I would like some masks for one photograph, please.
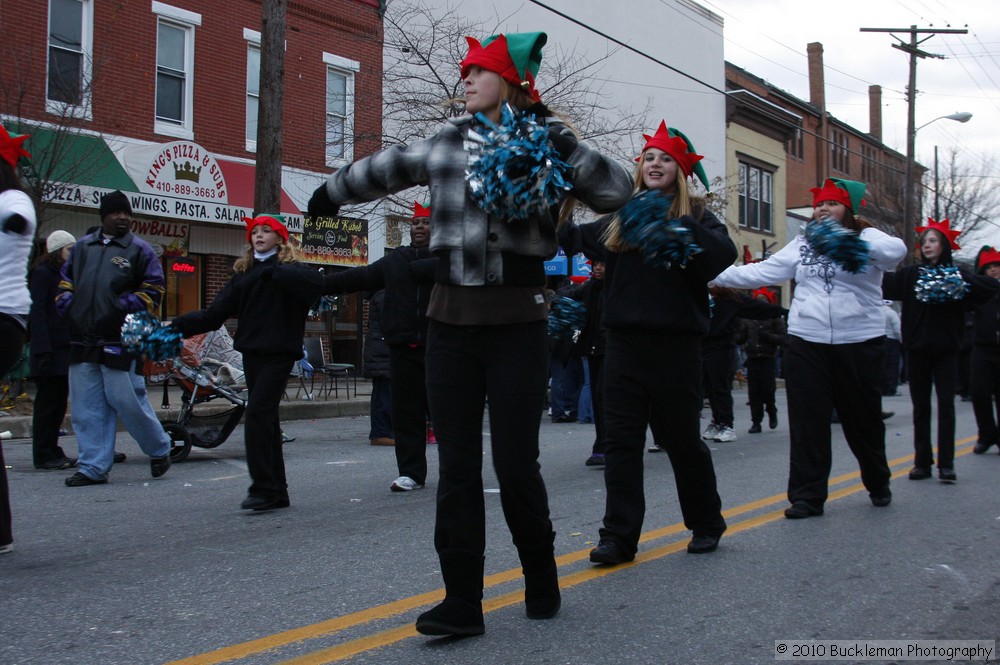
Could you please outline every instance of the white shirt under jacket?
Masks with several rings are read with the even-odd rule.
[[[853,275],[828,258],[817,254],[801,234],[797,236],[783,248],[764,261],[741,266],[732,266],[714,279],[714,286],[748,289],[781,284],[793,278],[796,283],[788,319],[788,333],[814,343],[829,344],[844,344],[862,342],[885,334],[881,284],[884,272],[893,270],[906,253],[904,241],[873,228],[866,228],[859,235],[870,247],[869,265],[863,272]]]

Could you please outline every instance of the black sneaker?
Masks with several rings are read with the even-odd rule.
[[[912,480],[921,480],[931,478],[932,474],[930,468],[926,467],[915,466],[909,471],[908,478]]]
[[[113,463],[122,463],[126,461],[127,457],[125,453],[115,451],[113,457]]]
[[[822,516],[824,511],[822,506],[816,506],[804,501],[797,501],[784,511],[785,517],[789,519],[803,519],[815,516]]]
[[[107,479],[94,480],[81,472],[77,472],[65,480],[65,485],[69,487],[78,487],[92,485],[105,484],[107,483]]]
[[[940,482],[951,484],[957,482],[957,475],[953,468],[939,468],[938,474]]]
[[[993,444],[982,442],[977,442],[973,449],[973,454],[982,454],[986,453]]]
[[[775,429],[778,427],[779,423],[777,412],[768,414],[768,425],[770,429]]]
[[[695,534],[687,546],[687,552],[692,554],[707,553],[714,552],[717,548],[720,540],[720,536],[709,535],[705,534]]]
[[[762,428],[760,423],[754,422],[747,432],[750,434],[762,433]]]
[[[616,565],[629,562],[635,559],[635,555],[627,552],[619,545],[615,541],[608,539],[601,539],[598,545],[590,553],[589,558],[592,563],[612,565]]]
[[[64,457],[62,459],[52,460],[34,465],[36,469],[43,470],[63,470],[75,467],[77,463],[75,459]]]
[[[605,466],[605,455],[595,453],[588,458],[585,463],[586,466]]]
[[[171,461],[169,455],[162,457],[154,457],[150,458],[150,464],[151,474],[153,478],[158,478],[165,474],[171,465]]]
[[[892,498],[892,492],[887,488],[880,491],[870,493],[870,499],[873,506],[878,507],[886,507],[890,505]]]

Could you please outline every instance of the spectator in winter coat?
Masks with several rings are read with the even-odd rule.
[[[363,353],[364,367],[364,376],[372,380],[372,392],[370,400],[370,431],[369,436],[370,444],[374,446],[394,446],[392,415],[391,380],[389,365],[389,349],[384,335],[382,322],[385,293],[383,288],[369,295],[368,328],[366,333]]]
[[[46,241],[46,252],[36,262],[29,279],[32,301],[30,316],[30,340],[31,344],[30,373],[36,387],[32,424],[33,462],[36,469],[59,470],[75,467],[76,460],[67,457],[58,442],[59,432],[66,414],[69,391],[68,374],[69,370],[70,338],[69,321],[56,310],[55,298],[60,280],[60,271],[76,241],[67,231],[58,230],[50,233]]]
[[[768,427],[773,430],[779,425],[775,400],[776,388],[776,358],[778,350],[784,342],[786,334],[786,325],[782,316],[763,320],[741,319],[738,343],[742,344],[746,354],[747,382],[752,424],[748,432],[752,434],[761,432],[761,425],[764,413],[768,414]],[[776,295],[774,290],[764,288],[753,291],[754,300],[776,305]]]

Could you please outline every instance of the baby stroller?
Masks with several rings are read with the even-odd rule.
[[[187,458],[193,446],[212,449],[224,443],[241,420],[246,409],[246,398],[235,381],[242,378],[242,370],[204,355],[205,348],[212,348],[213,336],[223,335],[228,338],[228,333],[223,329],[204,335],[195,336],[184,341],[184,347],[178,357],[160,363],[146,362],[146,377],[153,383],[172,380],[181,387],[181,407],[176,421],[160,421],[172,442],[170,456],[172,462],[181,462]],[[205,406],[220,399],[229,403],[229,407],[221,410]]]

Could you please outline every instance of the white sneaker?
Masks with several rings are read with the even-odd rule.
[[[418,483],[410,477],[404,476],[399,476],[392,484],[390,490],[397,492],[405,492],[423,488],[425,486]]]
[[[718,434],[720,430],[719,426],[714,422],[712,422],[701,435],[704,440],[715,440],[715,438]]]
[[[716,434],[714,440],[718,442],[732,442],[736,440],[737,436],[733,428],[723,426],[718,429]]]

